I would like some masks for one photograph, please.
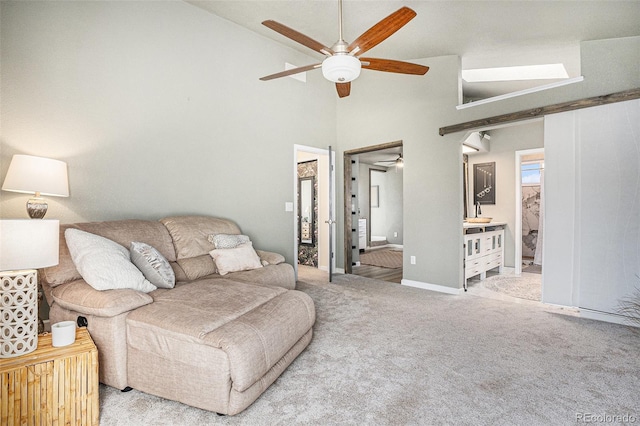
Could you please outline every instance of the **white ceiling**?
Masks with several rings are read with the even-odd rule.
[[[634,36],[640,36],[640,0],[628,1],[565,1],[561,0],[549,1],[522,0],[518,1],[406,1],[344,0],[344,37],[347,42],[352,41],[373,25],[402,6],[408,6],[417,12],[417,17],[379,45],[370,50],[367,56],[390,59],[407,60],[448,55],[460,55],[463,69],[553,63],[564,63],[570,77],[580,76],[579,45],[581,41]],[[262,20],[272,19],[292,28],[328,46],[334,45],[338,38],[338,0],[231,0],[211,0],[207,1],[187,0],[185,1],[318,59],[324,57],[261,25]],[[533,84],[529,82],[464,84],[465,97],[477,99],[553,82],[548,79]]]

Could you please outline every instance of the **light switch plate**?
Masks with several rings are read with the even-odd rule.
[[[293,202],[285,202],[285,211],[288,212],[292,212],[293,210]]]

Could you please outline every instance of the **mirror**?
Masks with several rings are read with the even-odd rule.
[[[299,240],[300,244],[315,245],[315,210],[314,205],[315,195],[314,191],[315,185],[315,178],[312,177],[299,178],[299,199],[298,204],[299,224]]]

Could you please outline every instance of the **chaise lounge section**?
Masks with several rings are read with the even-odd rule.
[[[316,308],[309,296],[296,290],[293,269],[280,254],[256,250],[262,266],[222,275],[210,253],[216,247],[210,242],[212,234],[240,235],[240,228],[230,220],[201,216],[177,216],[156,221],[130,220],[66,225],[61,227],[60,265],[45,269],[41,275],[43,288],[50,307],[51,323],[85,317],[88,329],[99,350],[100,382],[121,389],[128,387],[222,414],[234,415],[245,409],[269,387],[311,341]],[[96,290],[84,280],[76,268],[64,237],[67,228],[77,229],[109,239],[127,248],[135,241],[153,246],[170,264],[176,279],[175,288],[159,288],[148,293],[130,289]]]

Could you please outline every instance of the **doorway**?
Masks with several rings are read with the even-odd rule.
[[[516,151],[516,181],[515,248],[515,274],[519,276],[522,272],[537,273],[542,274],[542,267],[544,232],[544,148]]]
[[[331,194],[335,192],[335,188],[330,188],[331,183],[330,174],[336,173],[329,170],[329,150],[300,145],[294,145],[294,183],[293,187],[294,201],[293,205],[294,267],[297,279],[298,265],[303,265],[329,272],[330,261],[335,268],[335,259],[330,259],[330,238],[332,238],[335,247],[335,235],[330,237],[329,226],[329,213],[335,203],[331,203]]]
[[[403,248],[403,178],[404,163],[402,147],[402,141],[393,142],[344,152],[345,175],[345,272],[382,280],[399,283],[402,278]]]

